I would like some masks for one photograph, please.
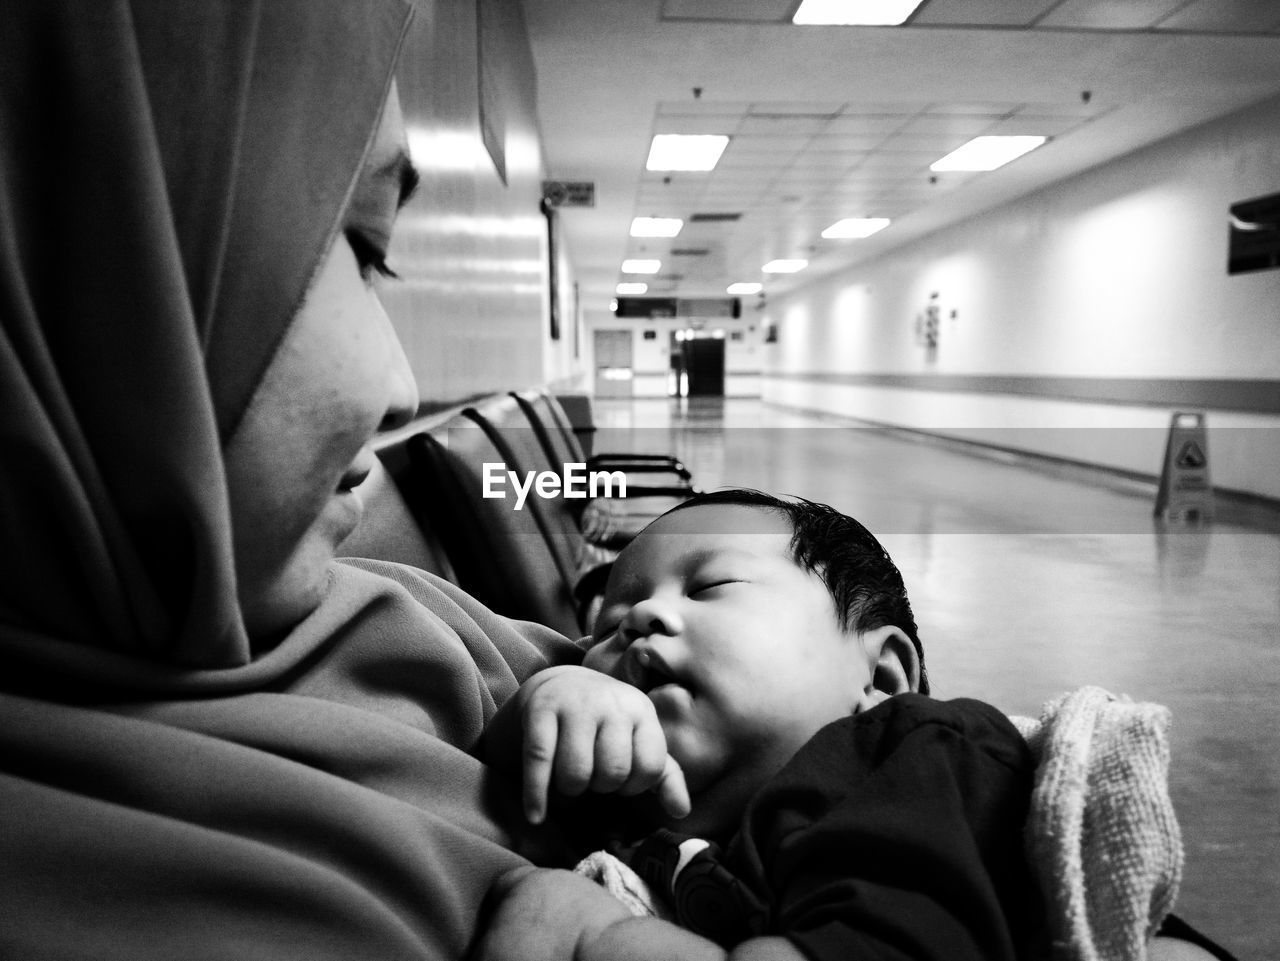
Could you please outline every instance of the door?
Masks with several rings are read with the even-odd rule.
[[[595,381],[595,396],[600,397],[632,397],[633,351],[632,334],[631,330],[596,330],[594,335]]]
[[[720,337],[698,337],[684,342],[685,363],[688,376],[688,396],[723,396],[725,389],[725,340]]]

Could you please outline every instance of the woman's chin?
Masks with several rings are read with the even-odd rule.
[[[325,515],[308,533],[287,561],[270,576],[249,579],[249,583],[240,583],[239,597],[247,631],[256,651],[273,644],[313,613],[323,602],[328,589],[331,568],[338,544],[350,531],[347,521],[338,522],[340,517],[349,516],[349,509],[326,509]]]
[[[355,489],[337,490],[327,503],[318,523],[331,541],[334,550],[355,530],[363,516],[363,503],[360,495]]]

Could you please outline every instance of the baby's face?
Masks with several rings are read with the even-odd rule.
[[[694,800],[694,815],[679,824],[682,830],[709,831],[729,826],[717,820],[740,811],[747,798],[790,759],[797,749],[825,724],[854,712],[871,681],[871,667],[856,636],[840,628],[832,600],[820,578],[795,564],[788,549],[792,532],[785,518],[757,508],[732,505],[710,505],[682,510],[656,521],[622,552],[612,573],[585,664],[646,691],[657,710],[671,755],[682,765]]]

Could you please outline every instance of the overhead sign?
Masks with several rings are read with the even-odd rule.
[[[543,198],[551,207],[594,207],[595,188],[594,182],[584,181],[563,181],[543,180],[542,185]]]
[[[618,297],[615,315],[621,318],[686,318],[694,320],[702,319],[739,318],[741,314],[741,302],[739,298],[685,298],[663,297]]]
[[[739,318],[741,313],[741,299],[736,298],[680,298],[677,302],[677,315],[681,317],[724,318]]]
[[[621,318],[672,318],[677,316],[677,299],[660,297],[617,297],[615,315]]]
[[[1177,412],[1172,416],[1155,508],[1155,516],[1166,519],[1211,520],[1213,512],[1213,496],[1210,482],[1206,419],[1202,412]]]

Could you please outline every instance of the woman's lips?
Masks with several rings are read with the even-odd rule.
[[[374,455],[369,451],[365,450],[351,463],[338,482],[336,489],[339,493],[347,493],[360,485],[370,474],[374,465]]]

